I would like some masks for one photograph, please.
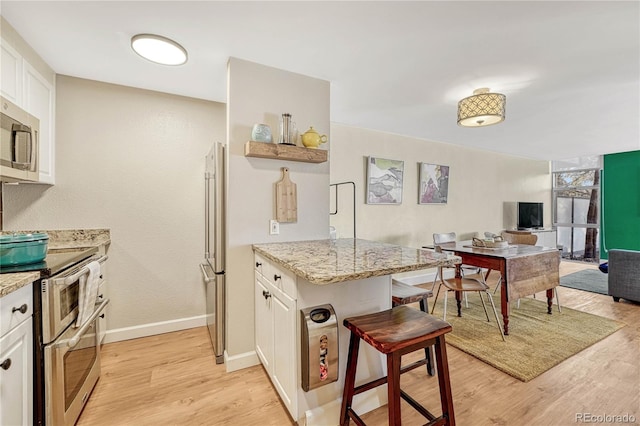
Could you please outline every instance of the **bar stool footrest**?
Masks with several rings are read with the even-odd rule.
[[[424,358],[423,359],[416,361],[401,368],[400,373],[403,374],[414,369],[427,364],[427,360],[428,359]]]
[[[359,426],[366,426],[366,424],[364,422],[353,409],[349,408],[347,411],[347,413],[348,417],[352,420]]]
[[[403,399],[417,411],[427,419],[431,421],[437,418],[424,407],[404,391],[400,389],[400,394]]]
[[[443,426],[447,424],[448,423],[446,418],[442,416],[435,419],[425,424],[424,426]]]

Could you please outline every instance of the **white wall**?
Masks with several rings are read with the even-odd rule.
[[[211,144],[225,139],[225,104],[216,103],[58,75],[57,81],[57,177],[55,186],[25,184],[4,186],[5,230],[36,229],[110,228],[112,239],[109,255],[109,294],[111,299],[108,329],[115,329],[205,315],[204,287],[198,266],[204,254],[204,158]]]
[[[228,159],[227,242],[227,354],[232,357],[250,356],[254,351],[254,281],[252,244],[257,243],[328,238],[329,220],[329,163],[318,164],[244,157],[244,145],[249,140],[253,123],[265,123],[271,126],[273,134],[277,139],[279,118],[282,113],[290,113],[302,133],[311,126],[331,139],[329,117],[329,82],[237,59],[231,58],[228,65],[228,78],[227,121],[229,153]],[[280,235],[269,235],[269,220],[275,218],[275,183],[282,178],[281,167],[288,167],[291,180],[297,185],[298,223],[280,223]],[[321,148],[328,149],[329,142]]]
[[[496,232],[504,229],[503,212],[504,202],[523,201],[541,201],[545,203],[544,218],[550,218],[551,198],[551,177],[548,161],[530,160],[479,150],[346,126],[333,123],[331,129],[332,134],[331,161],[331,182],[352,181],[356,182],[357,238],[383,241],[413,247],[418,247],[432,243],[432,233],[455,231],[461,237],[468,237],[477,232],[491,231]],[[366,179],[366,155],[404,161],[403,203],[399,205],[365,205]],[[418,205],[419,162],[450,166],[448,201],[446,205]],[[339,213],[331,218],[331,224],[337,227],[339,236],[352,237],[352,189],[346,186],[339,190]],[[482,129],[469,129],[469,131],[482,131]],[[331,200],[333,210],[333,196],[332,191]]]

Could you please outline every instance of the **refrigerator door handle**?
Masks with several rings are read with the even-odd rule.
[[[205,283],[209,283],[215,279],[215,277],[210,277],[207,273],[206,268],[210,268],[208,265],[204,264],[200,264],[200,266],[203,278],[205,282]]]
[[[210,213],[209,209],[210,199],[210,178],[208,170],[205,174],[205,258],[209,258],[210,254],[209,239],[209,231],[210,233],[209,225],[209,221]]]

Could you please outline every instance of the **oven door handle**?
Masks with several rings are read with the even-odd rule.
[[[89,273],[89,267],[84,267],[74,274],[70,276],[65,277],[55,278],[51,280],[54,285],[69,285],[77,281],[80,277]],[[104,263],[108,258],[107,254],[96,260],[100,263]]]
[[[75,347],[79,342],[81,338],[90,326],[102,312],[110,301],[110,299],[105,299],[94,311],[90,318],[84,323],[73,337],[69,339],[65,342],[60,342],[61,346],[65,344],[70,348]]]

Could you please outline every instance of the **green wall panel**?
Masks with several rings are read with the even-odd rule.
[[[604,169],[602,187],[601,246],[601,259],[608,259],[607,250],[618,249],[640,250],[640,151],[604,155]]]

